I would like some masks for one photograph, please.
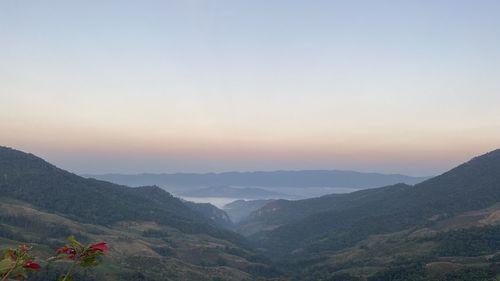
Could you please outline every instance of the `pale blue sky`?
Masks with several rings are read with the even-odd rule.
[[[0,0],[0,143],[36,153],[65,168],[82,173],[113,172],[145,172],[252,170],[337,168],[415,174],[436,174],[477,154],[500,147],[500,1],[271,1],[38,1]]]

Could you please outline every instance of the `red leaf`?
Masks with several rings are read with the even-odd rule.
[[[30,260],[27,260],[23,266],[25,268],[36,270],[40,269],[42,267],[39,264],[34,262]]]
[[[94,252],[99,251],[105,253],[108,251],[108,248],[106,244],[107,243],[101,242],[89,246],[89,249]]]

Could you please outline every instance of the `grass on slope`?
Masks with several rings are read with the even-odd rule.
[[[110,247],[110,251],[103,266],[98,268],[95,275],[87,276],[85,280],[95,278],[99,280],[252,280],[257,270],[272,270],[260,260],[259,256],[230,242],[202,234],[185,234],[174,228],[164,226],[154,222],[122,222],[107,226],[96,225],[77,222],[59,215],[41,211],[27,204],[10,200],[1,200],[0,205],[0,237],[7,237],[0,240],[0,248],[11,247],[19,243],[29,243],[35,246],[34,250],[40,257],[47,257],[53,254],[53,250],[64,243],[67,236],[73,234],[85,242],[106,241]],[[54,272],[43,272],[39,273],[46,278]],[[162,266],[153,268],[154,263]]]

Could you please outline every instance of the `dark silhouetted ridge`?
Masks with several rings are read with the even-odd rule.
[[[106,225],[122,221],[154,221],[160,224],[171,226],[187,233],[205,233],[216,237],[238,241],[242,240],[237,235],[215,226],[213,222],[187,206],[164,190],[153,186],[148,187],[132,188],[94,179],[88,179],[60,169],[36,156],[6,147],[0,147],[0,191],[2,196],[24,201],[42,209],[64,215],[73,219],[84,222]]]

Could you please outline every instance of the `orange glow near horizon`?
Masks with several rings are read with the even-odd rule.
[[[79,173],[257,170],[295,169],[345,169],[426,175],[439,173],[474,156],[498,148],[500,144],[500,47],[498,4],[461,1],[437,5],[432,1],[392,1],[390,10],[371,1],[318,1],[289,1],[270,6],[269,1],[222,1],[216,5],[208,1],[155,1],[145,4],[132,1],[97,3],[82,1],[68,1],[63,5],[48,5],[42,1],[25,0],[0,2],[0,144],[35,153],[60,166]]]
[[[158,165],[153,172],[217,172],[235,170],[322,169],[348,169],[394,173],[404,173],[418,175],[425,175],[442,172],[475,156],[497,148],[492,144],[480,140],[462,139],[447,142],[446,138],[439,140],[434,137],[430,143],[393,138],[384,141],[367,143],[354,139],[329,138],[318,141],[311,139],[271,139],[267,140],[237,139],[188,139],[158,138],[136,137],[124,134],[101,134],[89,135],[56,133],[45,131],[45,134],[23,134],[17,131],[15,135],[3,135],[2,144],[44,156],[64,167],[65,163],[76,163],[90,155],[94,162],[101,158],[109,158],[111,162],[116,161],[116,167],[109,167],[99,172],[120,171],[120,162],[112,159],[126,159],[133,164],[137,158],[137,164],[122,170],[126,173],[148,172],[148,158]],[[173,161],[188,161],[192,167],[184,165],[177,166],[170,164],[163,169],[161,163]],[[75,167],[76,172],[87,173],[97,173],[97,170]],[[211,164],[203,166],[205,162]]]

